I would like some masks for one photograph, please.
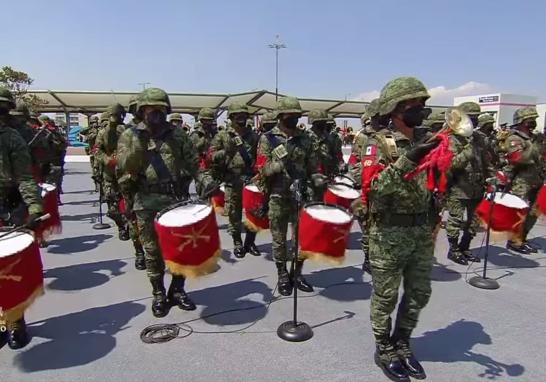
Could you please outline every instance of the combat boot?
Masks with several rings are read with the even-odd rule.
[[[163,280],[163,275],[155,278],[150,278],[153,290],[153,299],[151,308],[154,316],[158,318],[164,317],[168,314],[169,308]]]
[[[395,329],[391,342],[396,350],[397,354],[403,365],[410,377],[421,380],[426,378],[426,374],[422,366],[416,358],[411,350],[409,342],[410,341],[411,331],[399,329]]]
[[[508,240],[506,246],[507,249],[514,252],[527,255],[531,253],[527,247],[522,243],[518,244],[510,240]]]
[[[529,253],[538,253],[539,248],[536,247],[530,243],[526,240],[524,240],[523,243],[524,248],[528,250]]]
[[[244,249],[244,254],[249,253],[254,256],[260,256],[261,254],[255,243],[256,233],[256,232],[249,231],[247,230],[243,247]]]
[[[170,287],[168,293],[168,299],[172,306],[178,306],[181,310],[191,311],[196,309],[196,305],[194,303],[189,297],[184,290],[185,280],[184,276],[178,275],[173,275]]]
[[[276,264],[278,272],[278,281],[277,285],[280,294],[284,296],[290,296],[292,293],[292,286],[288,272],[286,268],[286,262],[278,261]]]
[[[472,239],[472,238],[468,232],[464,232],[462,236],[461,240],[459,244],[459,249],[460,251],[468,262],[481,262],[480,258],[472,254],[472,251],[469,250],[470,243]]]
[[[290,276],[290,278],[295,285],[298,289],[304,292],[308,292],[309,293],[314,291],[314,289],[306,280],[301,273],[303,266],[304,260],[297,260],[295,267],[295,278],[293,273],[291,271]]]
[[[3,325],[5,324],[0,324],[0,349],[1,349],[7,344],[8,340],[8,335],[7,328]]]
[[[449,246],[449,248],[447,258],[452,261],[458,264],[463,265],[468,265],[468,262],[460,250],[458,246],[458,238],[448,238]]]
[[[119,225],[118,234],[119,240],[123,241],[127,241],[130,240],[130,237],[128,229],[126,225],[121,225],[120,227]]]
[[[374,356],[375,364],[380,367],[385,375],[391,380],[397,382],[409,382],[410,380],[408,374],[399,357],[389,338],[387,336],[381,339],[376,342],[376,350]]]
[[[30,337],[28,334],[26,324],[24,318],[20,319],[8,327],[8,345],[11,349],[16,350],[24,348],[30,341]]]
[[[141,245],[139,244],[135,244],[135,268],[138,270],[146,270],[145,253]]]
[[[241,236],[241,234],[236,234],[232,235],[234,246],[234,248],[233,253],[235,257],[240,259],[245,257],[245,252],[243,248]]]

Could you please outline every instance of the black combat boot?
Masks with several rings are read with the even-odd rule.
[[[251,231],[247,230],[245,237],[244,244],[243,246],[245,254],[249,253],[254,256],[260,256],[261,254],[255,243],[256,233]]]
[[[369,255],[366,251],[364,254],[364,261],[362,265],[362,271],[371,275],[371,266],[369,258]]]
[[[470,235],[470,233],[465,231],[462,236],[459,245],[459,249],[460,251],[468,262],[481,262],[480,258],[472,254],[472,252],[469,248],[472,238]]]
[[[395,329],[391,342],[396,350],[397,354],[403,365],[410,377],[421,380],[426,378],[426,374],[422,366],[416,358],[411,350],[409,342],[410,341],[411,331],[399,329]]]
[[[185,280],[184,276],[178,275],[173,275],[170,287],[168,293],[168,299],[172,306],[178,306],[181,310],[191,311],[196,309],[196,305],[194,303],[189,297],[184,290]]]
[[[290,296],[292,293],[292,286],[288,272],[286,268],[286,262],[280,261],[276,263],[278,274],[278,282],[277,286],[280,294],[284,296]]]
[[[146,270],[145,253],[140,243],[134,243],[135,249],[135,268],[138,270]]]
[[[463,265],[468,265],[468,262],[460,250],[458,244],[458,238],[449,238],[448,236],[449,248],[447,258],[452,261],[458,264]]]
[[[163,275],[159,276],[161,277],[150,278],[153,290],[153,299],[151,308],[154,316],[159,318],[164,317],[168,314],[169,308],[163,280]]]
[[[380,367],[386,376],[391,380],[397,382],[409,382],[410,380],[408,374],[397,353],[388,336],[386,336],[376,342],[376,350],[374,356],[375,364]]]
[[[4,325],[3,327],[4,324],[0,324],[0,349],[2,349],[8,342],[8,334],[7,329]]]
[[[120,225],[118,229],[118,234],[119,240],[123,241],[127,241],[130,240],[130,237],[128,229],[126,225]]]
[[[245,257],[245,252],[243,248],[241,236],[241,234],[235,234],[233,235],[232,235],[234,247],[233,253],[235,257],[240,259]]]
[[[30,337],[28,334],[26,324],[24,318],[20,319],[13,324],[8,327],[8,345],[11,349],[15,350],[23,348],[30,342]]]
[[[541,247],[537,247],[528,242],[526,237],[524,237],[523,241],[523,245],[529,252],[530,253],[538,253],[538,251],[540,248]]]
[[[528,248],[523,244],[525,243],[517,244],[510,240],[508,240],[506,246],[507,249],[514,252],[527,255],[531,253]]]
[[[295,285],[298,289],[304,292],[308,292],[309,293],[314,291],[313,287],[308,283],[301,273],[303,266],[304,260],[297,260],[295,268],[295,273],[296,277],[294,277],[294,274],[290,273],[290,278]]]

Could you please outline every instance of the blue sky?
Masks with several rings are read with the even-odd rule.
[[[436,100],[478,92],[501,91],[534,95],[546,102],[545,50],[546,32],[542,25],[546,16],[546,1],[410,0],[345,1],[297,0],[156,1],[100,0],[95,1],[63,0],[22,0],[15,2],[4,0],[2,7],[4,31],[0,37],[0,64],[26,71],[36,80],[34,88],[89,90],[139,90],[138,82],[147,82],[170,91],[193,92],[236,92],[264,88],[274,90],[274,51],[266,47],[279,34],[288,48],[281,51],[280,70],[280,92],[293,95],[328,98],[370,98],[391,78],[401,75],[415,75],[436,92]]]

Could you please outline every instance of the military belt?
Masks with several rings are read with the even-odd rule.
[[[423,213],[421,214],[378,214],[374,216],[374,220],[381,226],[404,227],[409,227],[420,226],[425,225],[429,223],[428,214]]]

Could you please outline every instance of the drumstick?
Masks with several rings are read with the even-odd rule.
[[[11,234],[24,228],[28,226],[28,223],[23,225],[17,226],[11,229],[0,235],[0,239],[1,239]],[[47,213],[35,219],[34,222],[41,222],[46,220],[50,218],[52,216],[48,213]]]

